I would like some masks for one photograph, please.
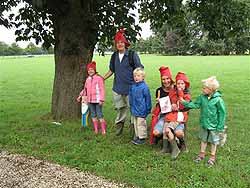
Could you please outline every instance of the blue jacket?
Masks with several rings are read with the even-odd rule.
[[[121,62],[120,62],[118,53],[117,55],[116,53],[115,60],[115,70],[113,70],[112,61],[112,59],[110,59],[110,63],[109,67],[110,69],[114,74],[113,91],[114,91],[119,94],[124,95],[128,95],[130,85],[133,84],[134,81],[133,76],[133,67],[130,66],[129,61],[129,50],[127,49],[124,54],[124,56]],[[143,66],[140,61],[138,54],[135,51],[133,58],[135,65],[135,67],[143,67]]]
[[[145,82],[146,81],[141,81],[143,82],[137,83],[134,82],[131,86],[129,92],[129,100],[131,113],[132,115],[137,117],[146,118],[149,113],[150,115],[152,106],[151,101],[150,91],[148,87]]]

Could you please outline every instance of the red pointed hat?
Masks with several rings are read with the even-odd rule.
[[[130,44],[127,40],[124,34],[125,33],[124,29],[120,29],[116,34],[114,38],[115,43],[118,43],[116,42],[120,41],[124,42],[126,47],[129,47],[130,45]]]
[[[183,80],[185,84],[185,88],[188,89],[190,87],[190,83],[188,81],[186,74],[182,72],[178,72],[176,76],[176,82],[179,80]]]
[[[89,69],[90,68],[91,68],[95,70],[96,73],[96,62],[94,61],[89,62],[86,66],[87,72]]]
[[[163,66],[159,68],[160,74],[161,77],[166,76],[169,78],[170,78],[171,82],[174,83],[173,79],[172,81],[172,76],[169,68],[164,66]]]

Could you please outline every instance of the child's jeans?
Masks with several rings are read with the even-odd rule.
[[[99,103],[88,103],[89,109],[90,107],[91,117],[94,118],[98,117],[99,119],[102,118],[103,118],[102,107],[103,106],[99,105]]]

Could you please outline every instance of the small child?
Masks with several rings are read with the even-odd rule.
[[[226,110],[225,105],[220,93],[217,89],[219,88],[219,83],[214,75],[202,81],[203,88],[202,89],[202,94],[193,102],[188,102],[183,99],[182,102],[186,107],[197,109],[201,108],[200,115],[200,132],[201,146],[200,153],[195,159],[196,162],[200,162],[200,161],[205,159],[205,153],[208,141],[211,145],[211,150],[210,157],[207,163],[210,167],[215,164],[215,157],[217,146],[220,141],[220,133],[224,131],[226,115]]]
[[[130,88],[129,93],[129,98],[131,114],[132,115],[134,116],[134,123],[135,137],[132,141],[133,144],[138,145],[144,144],[145,140],[147,137],[147,131],[146,118],[149,113],[150,115],[151,109],[151,100],[150,91],[144,80],[145,74],[144,69],[140,67],[138,67],[133,71],[134,81],[134,82]]]
[[[171,153],[171,157],[174,161],[178,156],[180,152],[180,151],[176,142],[176,137],[179,139],[181,146],[184,151],[187,151],[184,139],[185,123],[187,122],[188,118],[188,109],[184,109],[186,108],[181,104],[180,98],[184,98],[187,102],[191,100],[191,96],[189,90],[190,84],[188,81],[186,74],[181,72],[178,72],[176,76],[176,87],[171,90],[170,89],[169,95],[172,106],[172,111],[170,112],[165,115],[165,121],[163,131],[163,147],[162,152],[168,152],[169,143],[170,143]]]
[[[98,133],[98,118],[101,126],[101,130],[102,134],[106,134],[106,125],[105,121],[103,117],[102,108],[105,98],[105,88],[103,79],[96,71],[96,63],[97,62],[93,61],[88,63],[86,67],[88,75],[87,79],[86,79],[84,88],[80,93],[77,99],[78,102],[80,102],[82,98],[83,102],[88,103],[89,108],[91,112],[92,122],[93,120],[94,130],[97,135]]]

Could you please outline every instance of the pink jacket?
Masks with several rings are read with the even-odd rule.
[[[93,76],[88,76],[85,82],[85,84],[84,89],[80,92],[80,96],[86,96],[87,98],[87,102],[90,103],[99,103],[100,101],[104,102],[105,98],[105,90],[104,81],[102,77],[100,75],[96,74]]]

